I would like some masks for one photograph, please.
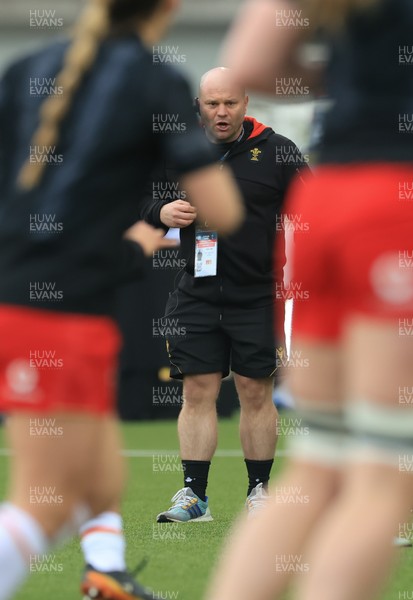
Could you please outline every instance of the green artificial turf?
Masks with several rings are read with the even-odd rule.
[[[169,507],[171,498],[182,485],[182,476],[177,455],[178,443],[175,422],[157,422],[123,423],[124,449],[132,453],[137,450],[147,451],[144,457],[129,456],[127,460],[129,471],[129,480],[123,503],[123,514],[128,547],[127,556],[128,564],[133,568],[144,556],[150,560],[138,579],[150,587],[163,599],[201,600],[212,568],[220,548],[236,515],[243,507],[247,484],[245,466],[241,457],[219,456],[215,458],[210,472],[209,485],[210,506],[214,521],[209,523],[171,524],[155,524],[155,518],[157,513]],[[72,600],[81,597],[78,589],[84,563],[77,538],[49,557],[49,564],[36,566],[43,571],[34,573],[16,597],[17,600]],[[413,550],[400,548],[401,561],[390,583],[383,600],[413,600]],[[224,451],[239,449],[237,417],[220,421],[219,450]],[[4,496],[7,468],[7,458],[0,455],[0,494]],[[0,449],[6,446],[0,429]],[[275,471],[279,470],[283,459],[278,459]]]

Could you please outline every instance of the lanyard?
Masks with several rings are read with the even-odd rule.
[[[223,165],[225,161],[230,155],[235,146],[239,143],[240,143],[244,135],[245,131],[243,125],[242,130],[240,135],[238,138],[224,155],[221,157],[220,162],[221,163],[220,168],[223,169]]]

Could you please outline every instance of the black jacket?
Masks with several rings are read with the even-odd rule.
[[[331,107],[326,114],[324,131],[319,150],[321,163],[362,163],[413,162],[413,56],[412,52],[413,10],[413,0],[382,0],[374,4],[371,11],[355,11],[353,16],[347,20],[345,29],[327,38],[329,59],[325,77],[326,93],[332,100]]]
[[[252,118],[246,117],[244,124],[245,134],[239,143],[235,142],[225,162],[232,170],[243,196],[246,209],[246,219],[240,229],[231,236],[218,238],[218,268],[216,277],[194,278],[195,239],[195,224],[180,230],[181,256],[187,263],[178,287],[191,295],[213,303],[244,305],[257,307],[272,303],[273,285],[273,250],[276,231],[283,234],[282,219],[283,203],[290,183],[295,176],[309,170],[303,157],[294,143]],[[143,217],[153,225],[161,226],[160,211],[164,205],[180,197],[173,184],[169,187],[163,182],[174,180],[173,170],[167,169],[162,184],[158,178],[156,189],[161,189],[163,198],[154,199],[150,192],[147,196]],[[285,257],[278,257],[275,276],[280,281]]]
[[[54,153],[60,164],[48,164],[40,185],[27,193],[17,188],[16,181],[19,170],[29,156],[32,136],[37,126],[40,104],[51,91],[45,90],[61,68],[68,41],[55,43],[14,63],[0,82],[0,302],[70,312],[113,314],[115,310],[115,291],[124,280],[138,276],[144,265],[143,252],[139,245],[122,239],[124,231],[138,220],[146,185],[152,169],[172,161],[177,172],[187,173],[213,163],[214,157],[199,127],[193,112],[189,86],[179,73],[167,66],[154,67],[152,55],[134,34],[104,40],[93,64],[75,94],[70,110],[61,126],[58,145]],[[156,115],[174,115],[184,132],[162,134],[154,128]],[[28,81],[45,82],[30,84],[42,91],[33,95]]]

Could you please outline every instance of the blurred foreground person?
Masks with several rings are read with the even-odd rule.
[[[273,490],[272,499],[254,521],[240,525],[229,543],[208,596],[208,600],[273,600],[279,598],[292,576],[296,575],[296,598],[303,600],[364,600],[378,597],[389,573],[396,550],[390,541],[399,523],[408,517],[413,490],[413,410],[404,403],[405,392],[413,386],[413,260],[412,162],[413,70],[408,64],[413,22],[413,4],[408,0],[311,0],[301,2],[260,0],[247,3],[227,43],[227,63],[241,75],[241,84],[258,86],[262,91],[274,92],[275,78],[302,77],[302,85],[317,84],[314,69],[306,70],[297,51],[302,39],[316,29],[322,29],[329,47],[329,65],[324,77],[325,90],[334,102],[326,120],[319,167],[305,188],[293,188],[285,210],[309,225],[309,232],[296,238],[292,275],[308,293],[308,300],[295,305],[292,348],[301,351],[310,366],[293,370],[291,384],[303,425],[310,434],[292,438],[289,464]]]
[[[144,264],[144,256],[172,243],[163,239],[163,233],[137,221],[147,174],[165,158],[174,162],[187,191],[202,216],[215,224],[223,233],[232,231],[241,220],[240,198],[229,175],[217,167],[194,118],[188,85],[170,68],[155,67],[148,48],[164,34],[179,0],[91,0],[77,23],[72,40],[54,44],[13,64],[0,83],[0,411],[8,414],[8,432],[12,451],[11,480],[6,503],[0,507],[0,599],[10,598],[26,576],[33,561],[37,561],[54,546],[71,537],[87,519],[113,507],[119,500],[125,480],[114,413],[116,361],[121,339],[113,319],[116,288],[124,280],[138,276]],[[83,590],[95,597],[126,600],[152,597],[124,571],[109,572],[90,569]],[[178,115],[187,133],[161,135],[152,129],[156,115]],[[47,98],[28,96],[29,78],[55,82]],[[44,423],[54,423],[53,432],[43,431]]]

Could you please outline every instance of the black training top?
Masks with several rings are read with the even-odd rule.
[[[244,134],[241,140],[232,144],[211,144],[219,159],[226,155],[225,162],[231,170],[238,184],[244,200],[246,212],[245,221],[235,233],[218,239],[218,253],[217,276],[194,278],[195,248],[195,224],[180,229],[181,257],[186,262],[185,271],[178,287],[193,296],[217,304],[247,305],[251,308],[273,303],[273,280],[281,282],[285,257],[277,256],[277,264],[273,265],[273,249],[276,235],[284,234],[284,222],[283,209],[285,198],[292,180],[297,176],[306,177],[310,172],[304,157],[293,142],[252,118],[246,117],[244,121]],[[161,226],[160,211],[164,205],[184,196],[178,191],[160,197],[149,189],[143,215],[150,223]],[[173,182],[175,175],[168,167],[162,174],[155,174],[156,180]],[[170,183],[170,189],[176,190],[174,185]]]
[[[348,19],[345,30],[330,40],[331,54],[326,78],[327,94],[335,101],[326,118],[324,138],[321,147],[321,162],[382,161],[413,161],[413,0],[380,0],[375,8],[354,14]]]
[[[157,164],[166,160],[181,174],[210,164],[215,159],[199,128],[192,106],[189,87],[181,75],[169,67],[156,64],[137,36],[131,35],[109,39],[103,43],[93,67],[87,74],[74,98],[70,111],[62,124],[58,146],[51,152],[41,184],[32,191],[23,193],[16,185],[17,175],[25,160],[47,160],[41,149],[30,148],[31,138],[38,123],[39,107],[45,96],[56,91],[55,77],[60,69],[68,42],[56,43],[15,63],[6,73],[0,85],[0,302],[61,311],[103,314],[114,314],[114,294],[117,284],[138,273],[145,262],[140,245],[122,239],[123,232],[139,219],[141,199],[148,175]]]

